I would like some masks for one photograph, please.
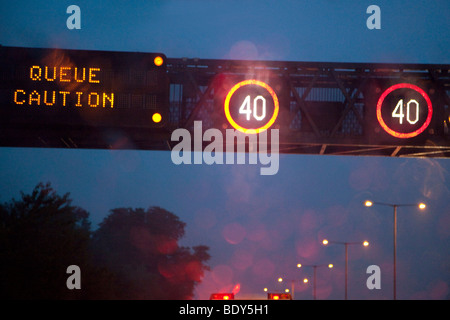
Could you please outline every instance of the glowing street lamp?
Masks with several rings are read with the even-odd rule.
[[[393,238],[394,246],[393,255],[393,259],[394,263],[393,264],[394,268],[393,273],[393,299],[396,300],[396,258],[397,236],[397,208],[400,207],[417,207],[421,210],[424,210],[426,208],[426,204],[422,203],[410,204],[395,204],[379,202],[375,202],[370,200],[366,200],[363,204],[367,207],[370,207],[374,205],[374,204],[379,205],[392,207],[393,208],[394,216],[394,224],[393,229],[394,227],[393,234],[394,234]]]
[[[366,247],[370,244],[369,243],[368,241],[358,242],[348,242],[330,241],[326,239],[322,240],[323,245],[333,244],[344,245],[345,247],[345,300],[347,300],[348,296],[348,246],[351,245],[362,245]]]
[[[294,299],[295,281],[301,281],[305,284],[307,284],[309,279],[305,278],[302,280],[288,279],[284,279],[280,277],[279,279],[278,277],[278,282],[280,282],[280,283],[284,281],[291,281],[291,292],[292,299]],[[285,292],[288,293],[289,293],[289,289],[285,289]]]
[[[297,268],[308,267],[312,267],[314,272],[313,275],[313,299],[316,300],[316,271],[318,267],[324,267],[326,266],[331,269],[332,267],[333,269],[333,264],[329,263],[331,264],[325,265],[327,264],[317,265],[303,265],[299,263],[297,264]],[[309,280],[305,278],[302,282],[307,283],[308,281]]]
[[[369,200],[366,200],[364,204],[366,207],[371,207],[373,204],[373,202]]]

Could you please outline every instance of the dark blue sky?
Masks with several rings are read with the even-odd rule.
[[[375,157],[280,155],[280,170],[275,176],[260,176],[259,165],[173,165],[169,152],[0,148],[0,202],[19,196],[19,191],[30,192],[39,181],[50,181],[59,193],[69,192],[75,204],[89,210],[94,226],[113,208],[160,206],[176,214],[187,223],[185,245],[207,244],[211,247],[211,270],[197,290],[197,298],[207,298],[212,291],[230,290],[239,282],[242,296],[263,295],[262,288],[283,289],[275,280],[281,275],[289,279],[311,278],[312,270],[297,270],[296,264],[334,263],[335,269],[318,271],[318,298],[343,299],[344,249],[337,246],[324,247],[319,243],[324,237],[338,241],[370,241],[370,248],[350,247],[349,298],[390,299],[392,295],[392,209],[385,207],[363,208],[363,201],[368,198],[385,202],[425,202],[429,205],[424,213],[411,208],[399,208],[398,247],[398,297],[410,299],[441,299],[449,297],[450,269],[449,251],[450,243],[450,159],[399,159]],[[232,1],[168,0],[161,1],[86,1],[22,1],[0,4],[0,41],[1,45],[127,51],[162,52],[173,58],[183,57],[309,61],[434,63],[450,63],[450,7],[447,1],[316,1]],[[366,286],[366,268],[373,264],[380,265],[382,273],[382,290],[368,290]],[[65,9],[73,3],[81,7],[82,30],[67,30]],[[381,30],[368,30],[366,9],[372,3],[381,7]],[[311,299],[311,283],[296,287],[296,298]]]

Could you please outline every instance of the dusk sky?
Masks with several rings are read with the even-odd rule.
[[[365,199],[389,203],[427,203],[424,212],[412,207],[398,208],[397,293],[398,299],[448,299],[450,295],[450,160],[349,156],[280,155],[279,172],[272,176],[260,176],[260,165],[174,165],[168,151],[96,150],[13,148],[0,148],[0,201],[4,202],[29,192],[40,182],[49,182],[61,194],[69,192],[74,204],[89,210],[94,229],[113,208],[122,207],[144,208],[159,206],[172,212],[188,225],[181,245],[192,246],[203,244],[210,247],[210,270],[196,290],[196,298],[207,299],[212,292],[229,292],[239,283],[240,291],[237,297],[264,298],[263,287],[277,292],[291,285],[278,283],[276,278],[295,279],[312,278],[312,268],[296,269],[297,262],[306,265],[334,263],[334,269],[318,268],[317,299],[344,299],[344,247],[336,245],[322,246],[322,239],[347,242],[369,240],[369,247],[353,246],[349,247],[349,299],[392,299],[392,208],[382,206],[364,207]],[[151,52],[161,52],[170,58],[240,59],[295,61],[415,63],[450,64],[450,8],[448,0],[428,1],[374,1],[236,0],[216,1],[194,0],[133,1],[60,1],[2,1],[0,5],[0,45],[9,46]],[[68,30],[66,9],[73,3],[81,8],[81,30]],[[381,30],[368,30],[366,8],[373,4],[381,7]],[[381,269],[381,290],[368,290],[366,268],[377,264]],[[296,282],[295,299],[312,299],[312,280],[307,285]]]

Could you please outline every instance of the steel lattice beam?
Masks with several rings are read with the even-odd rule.
[[[194,120],[207,120],[220,118],[220,103],[213,97],[219,90],[221,77],[230,75],[245,78],[267,73],[283,82],[282,94],[287,95],[287,102],[284,107],[285,119],[278,126],[283,133],[280,143],[280,152],[289,153],[351,155],[377,155],[403,157],[450,157],[449,119],[448,115],[450,108],[449,98],[450,86],[449,65],[339,63],[262,61],[209,60],[199,59],[168,59],[168,70],[172,88],[179,87],[183,89],[183,97],[179,97],[179,101],[170,100],[177,108],[176,113],[188,115],[185,119],[178,119],[171,123],[172,128],[189,128]],[[379,143],[370,137],[376,135],[368,123],[368,116],[374,114],[374,101],[385,83],[412,81],[425,84],[437,103],[434,126],[430,131],[430,137],[424,141]],[[226,127],[226,122],[222,117],[221,121],[210,122],[206,127]],[[183,101],[190,101],[192,106],[187,106]],[[327,108],[333,116],[323,112]],[[197,90],[184,90],[193,87]],[[203,116],[198,115],[203,111]],[[203,87],[203,91],[198,88]]]
[[[203,130],[214,128],[222,131],[233,128],[258,132],[269,128],[279,130],[279,152],[286,153],[332,155],[378,155],[394,157],[450,157],[450,65],[345,63],[187,59],[168,58],[159,53],[106,52],[98,51],[5,47],[0,46],[0,124],[0,146],[79,148],[101,148],[168,150],[176,143],[171,139],[174,129],[184,128],[192,132],[196,121],[201,121]],[[230,99],[240,85],[248,87]],[[236,118],[245,124],[237,125]],[[404,117],[406,125],[401,126]],[[227,145],[235,145],[231,140]]]

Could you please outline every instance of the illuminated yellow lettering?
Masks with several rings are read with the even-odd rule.
[[[65,91],[61,91],[58,93],[63,95],[63,106],[66,106],[66,95],[71,93],[66,91]]]
[[[101,82],[99,80],[95,80],[93,79],[96,75],[92,72],[96,71],[100,71],[100,68],[89,68],[89,82],[92,83],[97,83]]]
[[[97,93],[93,92],[91,92],[90,94],[89,92],[88,99],[88,103],[90,107],[97,107],[99,103],[99,95]],[[91,97],[93,96],[96,96],[96,100],[95,104],[90,102],[92,102],[92,101]]]
[[[60,81],[63,82],[70,82],[70,76],[67,72],[67,70],[70,70],[70,67],[60,67]],[[62,78],[64,77],[69,77],[67,78]]]
[[[53,78],[48,78],[48,68],[49,67],[45,66],[45,79],[48,81],[54,81],[56,77],[56,67],[53,67]]]
[[[76,92],[77,98],[77,103],[74,105],[77,107],[82,107],[81,100],[81,94],[82,96],[83,92]]]
[[[82,68],[82,77],[81,81],[80,79],[78,79],[77,69],[75,66],[75,70],[74,77],[77,82],[84,82],[85,78],[85,68]]]
[[[29,105],[33,105],[32,104],[33,101],[37,102],[37,105],[40,105],[40,97],[39,93],[35,90],[29,95]]]
[[[55,91],[51,92],[53,93],[52,96],[52,101],[50,102],[47,101],[47,91],[44,91],[44,101],[45,105],[49,106],[54,105],[55,101]]]
[[[103,106],[104,108],[106,104],[106,100],[108,100],[110,103],[110,107],[113,108],[114,106],[114,93],[111,93],[109,97],[105,94],[107,93],[103,93]]]
[[[18,101],[18,93],[26,94],[25,93],[25,92],[26,91],[19,89],[14,92],[14,101],[16,104],[20,104],[20,105],[25,103],[25,98],[22,99],[24,100]]]
[[[41,77],[42,71],[40,67],[38,66],[32,66],[30,69],[30,78],[35,81],[41,81]],[[33,70],[37,70],[36,72]]]

